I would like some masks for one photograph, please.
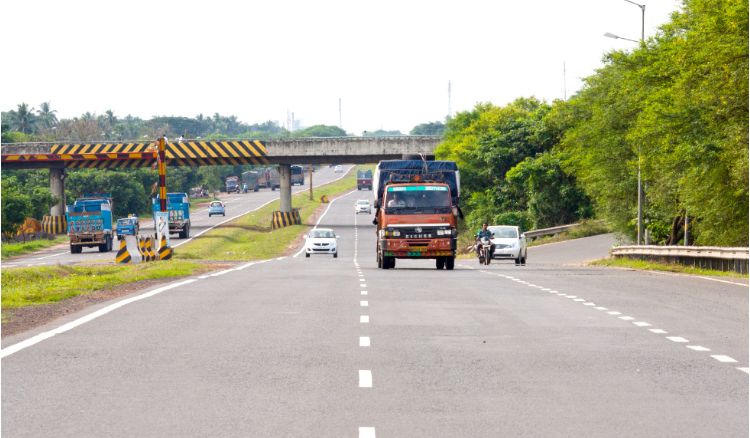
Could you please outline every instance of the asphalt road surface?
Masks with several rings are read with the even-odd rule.
[[[260,207],[269,202],[279,199],[280,195],[278,190],[262,189],[257,192],[250,191],[246,194],[232,194],[222,193],[217,197],[226,203],[226,215],[208,217],[207,208],[191,211],[191,224],[190,237],[193,237],[231,218]],[[113,252],[100,253],[96,247],[84,248],[81,254],[71,254],[68,243],[22,256],[11,258],[2,263],[3,267],[23,267],[56,264],[68,264],[113,261],[120,241],[114,240],[113,245]],[[344,173],[336,173],[333,168],[321,167],[313,174],[313,183],[315,187],[331,182],[344,176],[349,170],[351,166],[344,166]],[[153,234],[153,220],[149,217],[141,219],[141,235]],[[180,239],[177,234],[172,234],[170,238],[172,247],[176,247],[189,239]],[[293,193],[303,192],[309,190],[309,181],[306,173],[305,180],[308,185],[302,186],[293,186]]]
[[[375,235],[370,215],[354,215],[354,201],[369,195],[353,192],[335,201],[320,222],[339,233],[339,256],[287,257],[245,265],[136,294],[113,306],[110,302],[31,332],[2,341],[2,435],[10,437],[62,436],[155,437],[253,436],[284,437],[579,437],[743,437],[748,435],[748,287],[746,282],[582,266],[579,262],[606,249],[607,236],[531,248],[525,268],[501,261],[482,268],[474,259],[459,260],[454,271],[435,270],[433,261],[397,261],[395,270],[377,270],[374,255]]]

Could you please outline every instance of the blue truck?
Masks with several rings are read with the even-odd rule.
[[[132,214],[125,218],[121,218],[117,220],[116,228],[116,232],[118,239],[122,236],[129,235],[137,236],[139,231],[139,220],[137,216]]]
[[[190,233],[190,206],[188,194],[183,192],[178,192],[174,193],[167,193],[167,208],[169,215],[169,233],[179,233],[179,238],[188,238]],[[158,223],[155,213],[160,211],[160,198],[157,196],[152,199],[152,211],[154,214],[154,224]]]
[[[101,195],[85,195],[81,198],[76,199],[72,205],[66,206],[66,219],[68,226],[68,235],[70,239],[70,251],[74,254],[81,253],[84,247],[98,247],[99,252],[108,252],[112,250],[113,232],[112,200],[109,194]]]

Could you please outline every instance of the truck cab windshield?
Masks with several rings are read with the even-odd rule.
[[[451,212],[451,197],[447,186],[404,185],[406,186],[392,186],[387,188],[385,200],[385,210],[386,214],[424,214],[447,213]]]

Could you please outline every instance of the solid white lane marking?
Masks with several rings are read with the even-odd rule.
[[[681,343],[685,343],[689,342],[688,340],[682,337],[676,336],[670,336],[665,338],[673,342]]]
[[[646,327],[651,326],[651,324],[647,322],[639,321],[635,322],[633,322],[633,324],[639,327]]]
[[[230,269],[228,269],[211,274],[208,275],[211,277],[217,277],[233,271],[236,269],[232,268]]]
[[[202,275],[196,278],[200,279],[203,279],[208,278],[208,275]]]
[[[170,284],[153,290],[140,295],[116,302],[89,314],[49,331],[44,332],[25,340],[0,350],[0,358],[4,358],[8,356],[38,343],[53,336],[64,333],[74,328],[84,324],[126,305],[156,295],[165,291],[183,286],[197,281],[197,279],[190,279],[179,282]]]
[[[362,347],[370,347],[370,338],[371,337],[363,336],[359,338],[359,346]]]
[[[372,375],[371,370],[359,370],[359,387],[362,388],[371,388],[372,386]]]
[[[615,311],[608,311],[610,312],[606,312],[610,315],[621,315],[621,312]]]
[[[358,434],[358,438],[376,438],[376,432],[374,427],[359,427]]]
[[[360,301],[360,306],[363,307],[368,307],[368,301]]]
[[[704,352],[711,351],[711,349],[698,345],[688,345],[687,348],[695,351]]]
[[[735,363],[738,361],[727,355],[711,355],[711,357],[722,363]]]
[[[41,260],[53,257],[56,257],[64,254],[68,254],[67,250],[66,252],[57,253],[41,257],[36,258],[33,260]]]
[[[653,333],[660,334],[664,334],[668,333],[668,332],[662,329],[648,329]]]
[[[370,321],[369,316],[367,315],[361,315],[360,318],[360,323],[369,323]]]
[[[622,316],[618,318],[626,321],[630,321],[635,319],[634,317],[628,316]]]

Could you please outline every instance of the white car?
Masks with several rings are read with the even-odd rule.
[[[332,254],[334,258],[337,258],[337,241],[338,237],[332,229],[322,228],[315,228],[308,233],[305,237],[305,256],[309,258],[311,254],[324,254],[328,255]]]
[[[488,230],[493,233],[492,242],[495,245],[494,258],[499,259],[514,259],[516,264],[525,265],[527,258],[527,247],[525,235],[519,233],[519,227],[515,226],[501,225],[495,226],[489,226]]]
[[[371,206],[369,201],[367,200],[357,200],[355,204],[355,212],[356,214],[363,213],[371,214]]]
[[[343,171],[343,167],[340,165],[336,165],[334,169],[334,172],[337,173],[342,173]]]

